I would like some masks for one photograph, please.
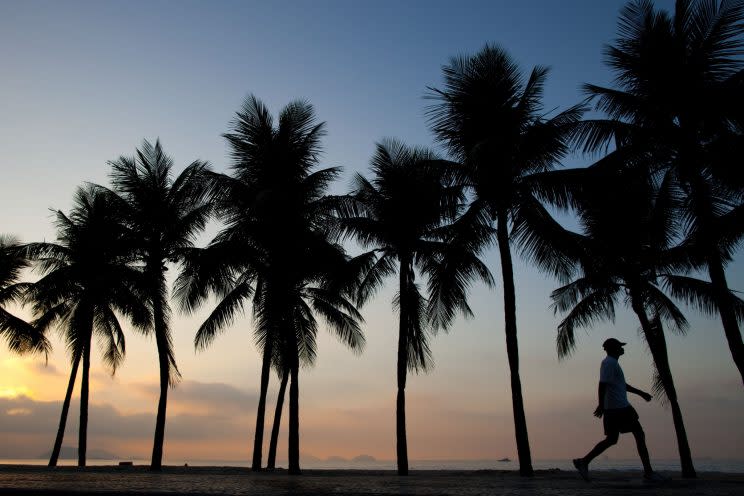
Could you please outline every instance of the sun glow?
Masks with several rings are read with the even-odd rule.
[[[11,399],[23,396],[31,398],[32,396],[30,389],[24,386],[19,386],[15,387],[0,387],[0,398],[4,398]]]
[[[10,416],[28,416],[34,413],[33,412],[33,411],[29,409],[25,408],[14,408],[6,411],[6,414]]]

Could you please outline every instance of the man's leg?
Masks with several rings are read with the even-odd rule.
[[[605,450],[614,445],[618,442],[619,434],[617,433],[610,433],[605,439],[601,441],[582,459],[587,465],[595,458],[605,451]]]
[[[643,465],[644,473],[649,477],[653,472],[650,462],[650,459],[648,451],[645,440],[645,434],[639,423],[637,428],[632,431],[636,441],[637,449]]]
[[[584,480],[589,481],[588,468],[590,462],[608,448],[617,443],[619,435],[617,432],[608,434],[606,438],[598,443],[585,457],[574,459],[573,464]]]

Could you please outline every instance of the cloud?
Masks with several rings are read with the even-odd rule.
[[[220,415],[244,415],[249,412],[254,413],[258,404],[258,393],[249,393],[231,385],[222,383],[204,383],[196,381],[184,381],[178,384],[176,388],[171,390],[169,397],[169,407],[178,412]],[[159,384],[140,384],[136,386],[139,391],[156,400],[160,393]]]
[[[36,373],[47,376],[52,376],[59,377],[65,375],[56,368],[53,364],[36,361],[28,363],[28,367],[32,373]]]
[[[231,386],[217,383],[210,384],[188,382],[179,386],[170,398],[166,431],[166,444],[181,446],[190,453],[198,452],[202,446],[218,444],[246,446],[250,439],[257,401],[256,397]],[[27,396],[22,395],[13,397],[0,397],[0,438],[5,440],[0,446],[0,457],[9,458],[33,457],[50,450],[59,423],[62,406],[62,401],[37,401]],[[155,423],[155,402],[152,411],[124,413],[110,404],[91,403],[88,410],[89,416],[88,430],[89,448],[129,454],[138,451],[142,457],[150,451]],[[79,418],[79,398],[75,397],[70,406],[65,435],[65,445],[76,446]]]
[[[226,384],[186,381],[170,392],[166,430],[166,455],[170,460],[207,458],[245,459],[252,444],[257,395]],[[450,395],[412,394],[407,395],[407,411],[409,456],[413,458],[496,458],[516,455],[510,402],[482,402],[480,406],[456,400]],[[343,396],[334,402],[322,403],[300,400],[302,452],[324,457],[332,454],[349,457],[366,452],[382,460],[395,457],[395,397],[390,396],[357,402]],[[534,459],[569,458],[583,454],[603,437],[601,423],[591,415],[594,405],[592,395],[576,398],[569,395],[546,404],[541,401],[527,408],[528,427]],[[691,445],[698,456],[737,457],[744,440],[738,414],[744,407],[744,399],[719,394],[705,389],[684,392],[684,414]],[[24,395],[0,398],[0,458],[20,458],[48,452],[56,434],[61,408],[61,401],[39,401]],[[135,458],[149,457],[155,423],[156,400],[144,402],[131,412],[108,403],[92,403],[89,408],[89,449],[100,449]],[[653,458],[674,458],[676,445],[670,411],[657,402],[645,403],[633,397],[632,401],[640,414]],[[76,446],[79,415],[79,398],[74,398],[68,417],[65,446]],[[636,458],[632,436],[624,436],[622,442],[609,453],[612,458]],[[286,402],[278,457],[286,456]],[[266,444],[273,416],[274,397],[270,397],[266,417]],[[159,390],[155,384],[139,384],[138,389],[156,399]],[[134,387],[123,385],[129,393]]]
[[[17,434],[28,434],[50,432],[50,425],[56,424],[55,418],[57,418],[61,409],[61,403],[51,402],[36,401],[27,396],[18,396],[16,397],[6,398],[0,397],[0,434],[5,435],[14,433]],[[20,411],[26,412],[26,415],[18,415],[13,413]]]

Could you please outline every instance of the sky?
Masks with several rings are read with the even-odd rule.
[[[307,99],[327,126],[322,165],[343,167],[344,175],[332,188],[336,193],[348,191],[353,173],[365,173],[377,140],[394,136],[409,144],[435,147],[425,118],[427,88],[442,86],[441,68],[452,56],[475,53],[487,43],[502,45],[527,73],[535,65],[551,66],[543,103],[547,112],[580,102],[582,83],[610,84],[613,76],[602,63],[602,47],[614,39],[621,1],[326,1],[138,1],[52,2],[0,0],[0,231],[26,241],[55,240],[51,209],[69,210],[75,188],[87,181],[107,184],[108,161],[133,152],[143,139],[160,140],[179,171],[194,159],[208,160],[216,171],[228,171],[227,145],[222,136],[246,95],[256,94],[274,113],[294,99]],[[475,318],[457,320],[451,329],[431,340],[436,367],[428,374],[409,377],[407,391],[408,445],[411,460],[516,458],[504,334],[501,283],[492,289],[476,285],[469,295]],[[620,309],[616,320],[579,333],[577,350],[570,359],[558,361],[555,349],[557,318],[550,308],[549,294],[559,284],[518,260],[515,269],[522,383],[533,458],[537,460],[580,457],[602,437],[602,424],[593,417],[602,341],[611,335],[628,342],[622,363],[629,384],[650,391],[652,376],[651,361],[631,312]],[[357,356],[325,332],[320,332],[317,363],[300,374],[301,451],[306,458],[367,455],[391,461],[395,456],[395,373],[397,318],[392,307],[395,280],[364,308],[366,349]],[[174,314],[172,330],[182,381],[170,394],[166,430],[165,463],[187,460],[249,460],[252,448],[260,368],[249,315],[239,317],[207,350],[195,352],[192,338],[214,301],[193,316]],[[742,458],[744,395],[719,322],[686,309],[691,326],[687,336],[668,336],[672,367],[692,449],[695,457]],[[113,377],[96,355],[93,362],[88,448],[109,451],[122,458],[149,458],[158,396],[158,374],[154,339],[128,331],[126,360]],[[63,343],[55,334],[50,358],[13,356],[0,344],[0,458],[32,457],[50,451],[71,366]],[[655,399],[650,404],[631,396],[644,424],[652,459],[676,458],[676,447],[670,409]],[[731,288],[744,290],[744,263],[739,252],[727,272]],[[76,446],[78,383],[66,431],[65,446]],[[627,436],[606,454],[612,458],[635,458],[634,442]],[[492,250],[483,257],[499,280],[498,254]],[[266,425],[272,420],[277,381],[273,376]],[[587,166],[592,157],[570,156],[565,166]],[[280,440],[278,459],[286,457],[286,430]],[[205,244],[217,229],[211,224],[198,243]],[[671,0],[656,3],[668,9]]]

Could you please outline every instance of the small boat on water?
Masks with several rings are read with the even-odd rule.
[[[497,460],[499,462],[509,462],[511,461],[510,458],[507,457]]]

